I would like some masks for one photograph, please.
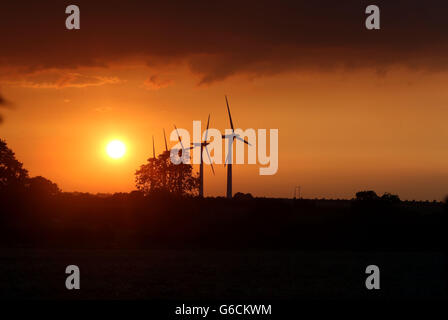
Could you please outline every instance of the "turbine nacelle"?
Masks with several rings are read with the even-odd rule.
[[[225,139],[231,139],[232,142],[235,139],[240,140],[240,141],[245,143],[249,145],[249,146],[253,146],[247,140],[243,139],[240,135],[235,133],[231,133],[231,134],[222,135],[222,138]]]
[[[248,141],[242,138],[239,134],[235,133],[234,125],[232,119],[228,101],[227,96],[225,96],[226,104],[230,122],[232,133],[223,135],[222,136],[223,139],[228,139],[229,143],[228,152],[224,165],[230,164],[231,166],[232,154],[232,145],[234,140],[236,139],[247,144],[247,145],[252,146]],[[231,185],[231,181],[229,182],[228,180],[228,184],[230,183]]]
[[[204,147],[210,144],[212,142],[207,142],[203,141],[205,142],[201,142],[197,143],[199,142],[192,143],[190,144],[194,147],[202,147],[200,146]]]
[[[184,147],[180,135],[176,126],[174,125],[178,138],[180,144],[182,149],[180,149],[174,150],[178,152],[180,158],[184,157],[189,158],[189,150],[193,149],[196,147],[200,147],[202,151],[202,149],[206,149],[205,150],[209,159],[213,175],[215,175],[215,173],[212,161],[208,150],[206,146],[210,144],[211,143],[207,141],[208,132],[210,120],[210,116],[209,114],[208,118],[204,141],[191,143],[191,146],[187,148]],[[200,164],[202,167],[203,163],[203,152],[202,152],[201,152]]]

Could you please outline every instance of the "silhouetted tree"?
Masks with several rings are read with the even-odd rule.
[[[386,194],[385,192],[381,198],[381,200],[391,203],[399,203],[401,201],[398,195],[394,195],[386,192]]]
[[[139,170],[137,170],[135,174],[136,176],[136,185],[137,189],[145,193],[146,194],[150,192],[161,188],[160,181],[158,178],[159,174],[157,170],[157,158],[148,158],[148,163],[141,165]]]
[[[236,200],[252,200],[253,198],[253,197],[251,193],[245,193],[237,192],[234,196],[233,198]]]
[[[368,191],[361,191],[356,193],[356,200],[365,201],[379,200],[380,199],[379,197],[374,191],[370,190]]]
[[[54,183],[51,181],[41,176],[37,176],[29,179],[27,185],[30,192],[35,195],[44,196],[48,195],[51,196],[60,193],[60,190],[56,183]]]
[[[16,159],[14,152],[10,149],[8,147],[5,140],[0,139],[0,191],[16,191],[23,190],[27,181],[28,177],[28,171],[23,168],[23,164]]]
[[[180,195],[193,195],[197,194],[199,186],[199,177],[193,173],[192,165],[180,163],[176,165],[171,162],[169,151],[165,151],[156,158],[149,158],[147,163],[142,165],[139,170],[136,171],[136,185],[137,189],[147,195],[148,194],[156,192],[165,192]]]

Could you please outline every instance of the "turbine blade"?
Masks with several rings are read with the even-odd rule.
[[[231,124],[232,132],[234,131],[234,127],[231,115],[228,101],[227,96],[225,96],[226,103],[229,116],[230,124]]]
[[[230,164],[231,158],[230,152],[229,152],[226,158],[225,163],[225,167],[229,162]]]
[[[210,155],[208,151],[207,146],[204,147],[205,149],[210,162],[211,167],[213,174],[214,176],[215,174],[215,173],[212,161]]]
[[[250,146],[252,146],[247,140],[243,139],[239,136],[235,136],[235,138],[249,145]]]
[[[214,168],[212,163],[211,162],[211,167],[213,175],[215,175],[215,173]]]
[[[209,126],[210,114],[208,115],[207,128],[206,128],[208,131]]]
[[[174,127],[178,136],[178,139],[182,148],[182,150],[184,150],[183,143],[182,145],[181,137],[180,136],[177,128],[175,124]]]
[[[206,129],[204,142],[205,142],[207,141],[208,133],[209,126],[210,114],[208,116],[207,126]]]
[[[166,151],[168,151],[167,143],[165,129],[163,129],[164,136],[165,146]]]

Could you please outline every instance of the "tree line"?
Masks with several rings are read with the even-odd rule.
[[[46,195],[54,195],[61,192],[57,184],[41,176],[30,177],[28,171],[24,168],[22,163],[17,160],[14,153],[7,145],[5,140],[0,139],[0,192],[5,193],[10,193],[8,192],[16,193],[29,192],[33,194]]]
[[[169,151],[165,151],[157,157],[149,158],[135,173],[135,183],[137,190],[145,195],[156,194],[172,194],[180,196],[192,196],[197,195],[199,187],[199,178],[197,173],[193,172],[193,168],[191,164],[187,164],[181,163],[176,165],[171,162]],[[41,176],[30,177],[28,171],[24,167],[22,163],[16,159],[15,154],[8,146],[5,140],[0,139],[0,192],[4,194],[7,193],[30,193],[40,195],[55,195],[61,192],[57,184],[48,179]]]

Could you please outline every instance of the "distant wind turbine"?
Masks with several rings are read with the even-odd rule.
[[[227,165],[227,198],[230,199],[232,198],[232,162],[233,156],[232,158],[233,142],[236,138],[237,139],[251,146],[251,144],[240,136],[240,135],[235,133],[234,128],[234,126],[231,115],[228,100],[226,95],[225,97],[226,102],[232,133],[230,134],[222,135],[223,140],[224,139],[228,139],[228,153],[225,161],[225,165]]]
[[[152,138],[153,148],[153,158],[155,159],[156,158],[155,151],[154,136],[153,134]]]
[[[211,168],[214,176],[216,174],[215,173],[210,155],[208,151],[207,146],[211,142],[207,142],[208,131],[209,127],[210,115],[208,117],[207,126],[205,134],[204,140],[198,143],[192,143],[193,148],[194,147],[200,147],[200,156],[201,154],[200,163],[200,176],[199,197],[203,199],[204,187],[204,183],[203,164],[203,150],[204,148],[210,161]]]
[[[168,149],[166,137],[165,129],[163,129],[164,138],[165,144],[165,148],[167,152],[168,150]]]
[[[180,154],[179,155],[180,157],[184,157],[184,152],[187,152],[185,151],[193,149],[193,146],[192,146],[188,148],[184,148],[182,141],[177,128],[175,124],[174,127],[176,131],[178,138],[179,141],[181,146],[181,150],[179,150]]]

